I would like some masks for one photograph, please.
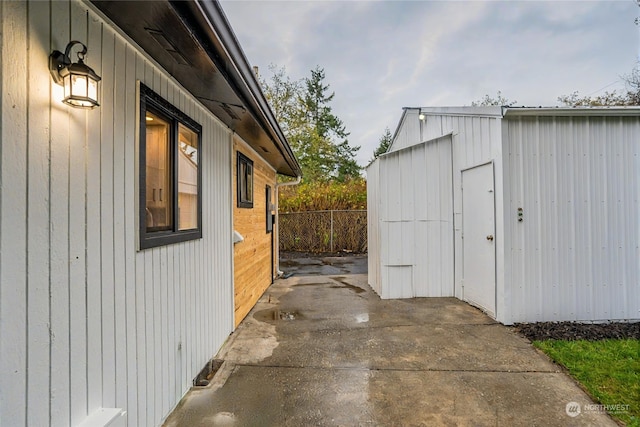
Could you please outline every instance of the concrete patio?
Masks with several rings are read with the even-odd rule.
[[[606,414],[585,411],[574,417],[567,415],[567,404],[573,401],[583,406],[592,402],[576,383],[524,339],[476,309],[454,298],[395,300],[380,300],[367,284],[366,257],[336,257],[319,259],[298,259],[282,262],[282,269],[295,275],[272,285],[216,357],[225,361],[207,387],[193,387],[166,421],[164,426],[305,426],[309,425],[334,426],[378,425],[385,426],[616,426]]]

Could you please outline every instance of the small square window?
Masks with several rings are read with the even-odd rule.
[[[140,185],[140,245],[141,249],[201,238],[201,165],[200,152],[201,126],[180,111],[147,87],[140,84]]]
[[[241,208],[253,208],[253,161],[238,151],[237,156],[237,206]]]

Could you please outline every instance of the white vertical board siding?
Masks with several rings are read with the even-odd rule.
[[[464,213],[462,201],[462,171],[480,165],[490,163],[494,164],[494,190],[496,207],[503,206],[502,171],[502,139],[501,118],[486,116],[454,116],[452,117],[443,117],[443,122],[454,130],[454,201],[456,237],[455,241],[456,259],[460,260],[456,265],[456,296],[461,298],[464,281],[463,272],[463,237],[462,220],[464,215],[474,215],[473,211]],[[501,256],[506,239],[501,208],[495,211],[495,229],[494,242],[496,254],[496,311],[495,316],[497,320],[501,320],[505,310],[503,302],[503,296],[506,291],[504,276],[504,261]]]
[[[368,283],[377,294],[381,296],[380,261],[380,194],[379,171],[380,160],[375,160],[366,168],[367,190],[367,219],[368,275]]]
[[[406,161],[416,184],[414,212],[415,221],[414,260],[414,280],[416,296],[434,297],[454,295],[453,208],[452,139],[449,135],[425,143],[412,149]]]
[[[379,158],[375,163],[380,172],[377,183],[379,190],[375,195],[379,208],[379,239],[375,250],[377,267],[381,269],[377,292],[384,298],[453,296],[453,225],[451,157],[451,136],[393,151]]]
[[[403,113],[400,123],[394,135],[394,139],[388,152],[396,151],[416,144],[421,142],[419,115],[419,109],[415,108],[406,108]]]
[[[496,319],[504,323],[558,320],[593,321],[616,320],[636,320],[640,318],[640,201],[640,118],[627,115],[623,117],[587,115],[581,117],[513,116],[503,119],[498,109],[433,108],[420,110],[427,116],[421,128],[416,126],[418,109],[406,110],[396,134],[395,150],[379,158],[379,248],[381,269],[380,280],[383,297],[418,296],[420,286],[439,280],[432,276],[434,263],[441,262],[430,251],[423,227],[429,223],[437,202],[432,187],[443,189],[443,180],[433,173],[444,161],[429,143],[419,144],[420,133],[424,139],[435,138],[451,133],[452,146],[455,296],[462,297],[463,215],[474,215],[462,210],[462,171],[484,164],[493,163],[495,184]],[[413,183],[424,182],[429,189],[424,195]],[[517,208],[523,208],[523,221],[518,223]],[[427,294],[434,295],[434,290],[428,287]]]
[[[432,113],[423,109],[425,116],[423,133],[429,137],[437,137],[448,133],[452,134],[453,205],[454,227],[454,257],[455,263],[454,270],[455,296],[461,299],[463,282],[462,263],[463,249],[462,230],[462,171],[485,163],[494,162],[496,206],[501,206],[502,199],[501,119],[496,115],[446,114]],[[505,285],[503,272],[504,266],[503,260],[499,258],[504,244],[502,217],[501,211],[496,210],[496,233],[495,240],[497,261],[496,265],[497,291],[500,297],[505,291]],[[499,318],[504,307],[498,303],[496,316]]]
[[[509,322],[548,320],[602,321],[640,318],[640,223],[640,181],[640,117],[522,117],[505,121],[507,129],[508,174],[511,178],[508,187],[509,202],[505,204],[504,213],[510,239],[508,281],[512,284]],[[517,222],[517,208],[523,208],[523,222]]]
[[[157,426],[191,385],[192,379],[223,343],[233,327],[231,183],[231,132],[122,35],[94,13],[91,6],[75,1],[0,2],[2,57],[0,185],[0,425],[76,425],[101,406],[124,408],[129,426]],[[136,80],[143,82],[202,125],[202,153],[203,239],[137,252],[137,167],[136,136],[137,124]],[[51,49],[63,50],[70,39],[78,39],[89,47],[86,62],[102,76],[100,107],[90,111],[74,109],[61,104],[62,90],[50,78],[47,61]]]
[[[381,284],[383,298],[415,296],[461,296],[462,276],[462,197],[461,176],[462,170],[488,162],[495,162],[497,169],[501,168],[501,132],[499,116],[492,113],[479,116],[467,114],[446,114],[422,109],[426,119],[419,121],[419,109],[406,109],[397,130],[391,152],[381,157],[379,169],[380,215],[380,243]],[[502,175],[501,170],[496,173],[496,204],[501,203]],[[504,267],[501,259],[497,264],[498,292],[504,292],[504,280],[500,272]],[[411,284],[397,283],[400,277],[408,277],[407,266],[411,267]],[[496,216],[496,231],[502,228],[502,216],[500,212]],[[496,237],[497,254],[502,252],[503,239]],[[448,238],[450,226],[453,230],[453,241]],[[390,289],[399,290],[395,295],[387,294]],[[440,138],[447,134],[452,134],[447,141]],[[430,140],[422,145],[419,140]]]
[[[28,214],[27,171],[30,151],[27,144],[29,138],[27,104],[28,81],[24,77],[28,75],[28,63],[25,59],[29,45],[24,35],[28,16],[27,5],[20,2],[1,2],[0,6],[2,22],[1,40],[2,60],[1,121],[2,138],[0,152],[0,335],[0,381],[0,425],[27,425],[26,407],[29,396],[27,392],[28,374],[28,361],[32,356],[27,345],[29,284],[42,285],[42,279],[26,275],[27,262],[38,262],[27,256],[29,236]],[[41,234],[48,234],[41,218],[35,226]],[[49,190],[42,190],[43,184],[39,182],[41,193]],[[41,372],[46,371],[39,366]],[[43,285],[48,288],[48,283]]]
[[[413,264],[413,224],[411,220],[413,213],[404,205],[405,195],[413,192],[414,184],[402,167],[400,152],[392,152],[380,158],[380,169],[379,173],[381,205],[380,214],[380,252],[382,293],[381,298],[409,298],[414,296],[411,268]]]

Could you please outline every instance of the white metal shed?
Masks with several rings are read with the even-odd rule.
[[[405,108],[389,151],[367,167],[369,226],[369,284],[383,298],[437,297],[454,296],[479,307],[501,322],[640,320],[640,107],[560,108],[450,107],[442,108]]]

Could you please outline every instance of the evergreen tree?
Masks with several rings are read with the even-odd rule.
[[[284,68],[277,69],[271,65],[273,75],[270,82],[262,81],[265,94],[290,144],[300,163],[305,182],[337,180],[342,182],[360,176],[360,167],[354,159],[360,147],[351,147],[348,142],[348,133],[342,121],[333,112],[330,104],[336,94],[329,91],[330,85],[325,83],[325,74],[324,69],[317,67],[311,71],[310,76],[299,81],[293,81],[287,76]]]
[[[380,139],[378,147],[374,150],[373,157],[372,161],[377,158],[381,155],[387,152],[392,142],[393,137],[388,127],[386,127],[384,133]]]
[[[274,64],[270,64],[268,69],[272,74],[270,83],[261,78],[259,79],[265,95],[270,104],[271,108],[285,135],[291,135],[299,132],[300,123],[296,122],[298,106],[298,97],[302,90],[302,82],[293,80],[287,75],[285,67],[277,68]]]
[[[355,160],[355,156],[360,147],[353,147],[348,144],[348,133],[342,121],[333,113],[329,104],[335,98],[335,92],[329,92],[329,85],[325,83],[325,71],[318,66],[311,71],[310,77],[304,79],[305,90],[300,99],[301,111],[310,128],[310,133],[307,137],[310,143],[306,148],[310,151],[303,156],[308,158],[300,161],[308,164],[307,172],[311,180],[322,180],[335,179],[343,181],[359,176],[360,169]],[[314,157],[312,160],[307,157]]]

